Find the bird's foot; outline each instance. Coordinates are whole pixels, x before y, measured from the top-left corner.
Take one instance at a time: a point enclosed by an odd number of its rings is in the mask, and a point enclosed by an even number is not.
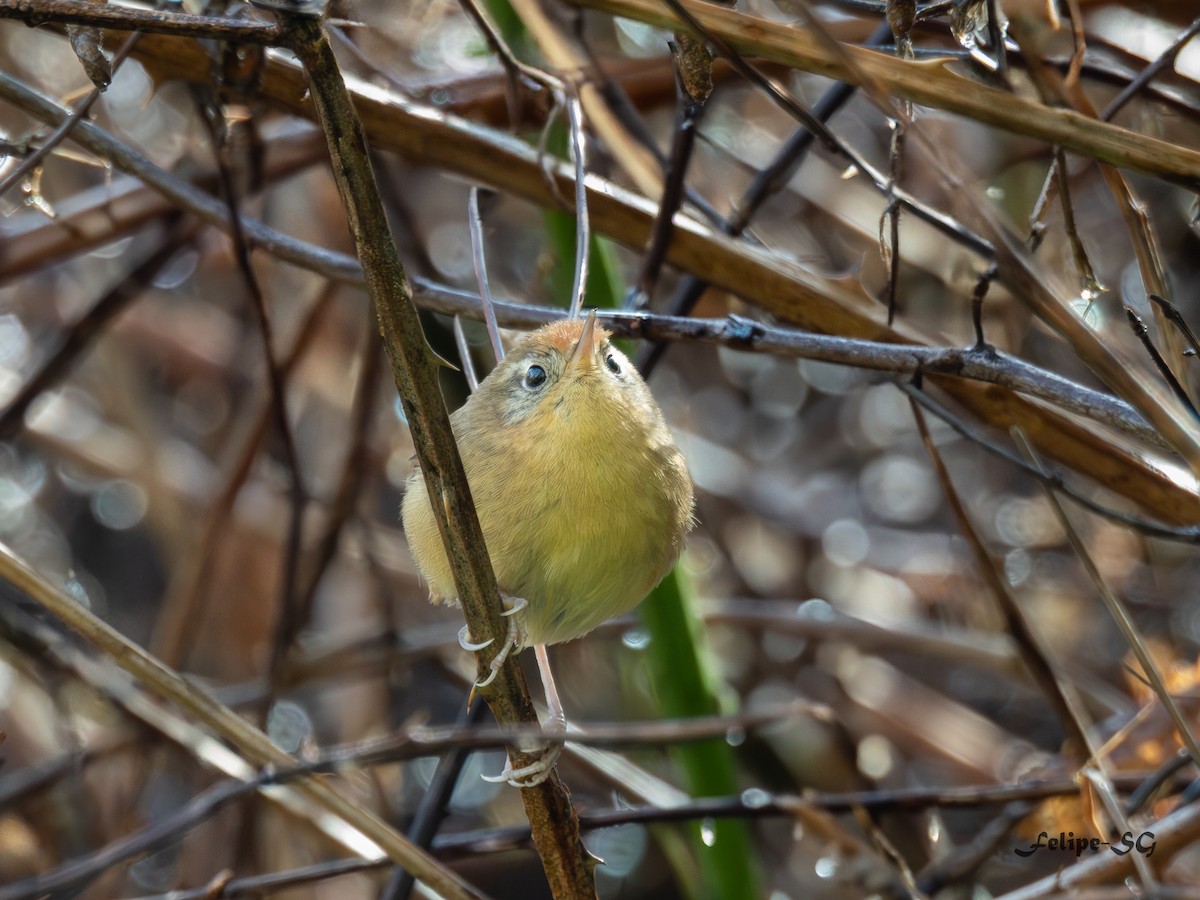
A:
[[[505,767],[502,772],[494,776],[482,775],[483,780],[492,783],[507,783],[516,788],[533,788],[547,779],[553,771],[564,745],[561,737],[554,737],[547,743],[541,743],[528,749],[522,748],[523,752],[535,756],[534,762],[516,769],[512,767],[511,753],[506,759]],[[547,720],[543,725],[543,731],[557,735],[564,735],[566,730],[566,720],[559,715]]]
[[[486,687],[492,683],[512,651],[520,649],[525,644],[526,634],[522,620],[517,615],[529,605],[525,598],[502,596],[505,608],[501,615],[507,618],[508,626],[503,645],[489,664],[490,672],[486,677],[474,684],[468,701],[468,707],[473,700],[476,691]],[[472,642],[470,637],[467,625],[459,631],[459,644],[469,652],[475,652],[494,643],[494,638],[481,642]]]

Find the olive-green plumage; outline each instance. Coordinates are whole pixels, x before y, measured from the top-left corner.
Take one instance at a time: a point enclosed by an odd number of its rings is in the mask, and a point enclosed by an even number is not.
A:
[[[517,613],[528,645],[568,641],[586,634],[605,619],[629,611],[658,583],[677,559],[684,535],[692,525],[693,491],[685,463],[645,382],[590,318],[550,324],[526,336],[450,418],[498,583],[504,595],[524,598],[529,605]],[[454,584],[420,470],[410,476],[401,511],[412,554],[436,601],[457,603]]]

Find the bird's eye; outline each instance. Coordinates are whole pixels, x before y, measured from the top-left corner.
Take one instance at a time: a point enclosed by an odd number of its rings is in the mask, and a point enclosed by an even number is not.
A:
[[[547,375],[545,369],[540,365],[535,364],[530,366],[525,375],[525,384],[528,388],[535,389],[544,384],[547,379]]]
[[[610,353],[605,358],[605,364],[610,371],[615,374],[621,374],[621,368],[614,355]]]

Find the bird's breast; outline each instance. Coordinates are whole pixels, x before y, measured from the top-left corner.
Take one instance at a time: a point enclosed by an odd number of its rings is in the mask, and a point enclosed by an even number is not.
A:
[[[621,430],[572,427],[545,429],[533,439],[508,441],[507,470],[499,478],[494,465],[467,468],[498,581],[505,592],[528,600],[525,623],[530,643],[551,643],[577,638],[608,618],[629,611],[661,579],[676,557],[690,514],[691,489],[679,452],[663,427],[661,435],[621,422]]]

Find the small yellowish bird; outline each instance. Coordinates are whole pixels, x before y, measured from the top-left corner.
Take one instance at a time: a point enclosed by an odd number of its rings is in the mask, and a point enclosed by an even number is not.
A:
[[[511,624],[508,642],[493,664],[493,676],[510,650],[538,644],[540,666],[545,658],[544,645],[580,638],[606,619],[628,612],[649,593],[676,561],[693,520],[693,488],[685,462],[647,385],[626,357],[610,343],[610,334],[596,326],[594,310],[584,319],[567,319],[542,327],[519,342],[450,418],[497,581],[505,599]],[[433,601],[457,604],[456,589],[420,470],[409,478],[402,508],[403,529],[418,568],[429,584]],[[561,708],[547,683],[551,714],[561,719]],[[470,643],[465,628],[459,639],[470,650],[484,645]],[[522,774],[506,769],[508,779]]]

